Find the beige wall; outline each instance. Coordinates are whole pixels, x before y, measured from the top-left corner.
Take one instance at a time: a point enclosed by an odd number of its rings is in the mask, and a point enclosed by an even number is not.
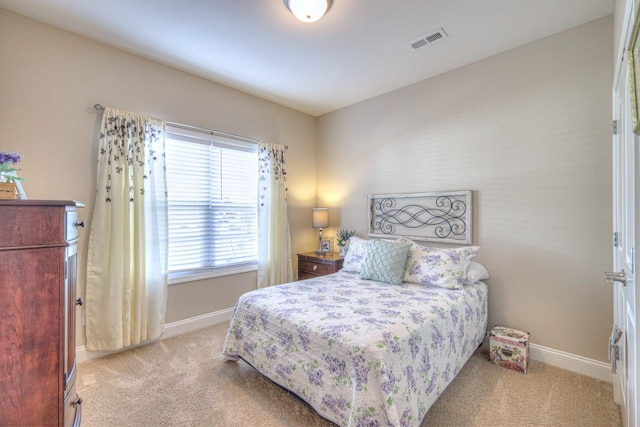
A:
[[[94,196],[98,134],[100,116],[91,108],[95,103],[143,113],[173,121],[281,143],[290,146],[287,155],[288,199],[293,251],[305,251],[313,247],[315,234],[311,226],[310,209],[316,205],[316,118],[211,82],[0,9],[0,149],[17,150],[23,155],[21,176],[27,178],[25,189],[30,199],[76,199],[88,205],[81,213],[81,218],[90,224]],[[170,286],[166,321],[171,322],[232,307],[240,294],[255,288],[256,273],[249,273],[212,280],[179,284]],[[81,236],[79,258],[79,294],[84,295],[85,269],[88,229]],[[79,327],[79,345],[85,344],[83,328]]]
[[[459,190],[474,190],[474,243],[482,247],[477,259],[489,269],[489,325],[500,324],[529,331],[535,344],[606,362],[607,339],[612,326],[612,290],[604,281],[603,272],[612,266],[611,94],[613,69],[613,20],[610,16],[445,74],[319,117],[318,126],[318,203],[330,206],[333,227],[355,228],[361,236],[367,231],[367,194]]]
[[[30,199],[77,199],[88,204],[81,217],[89,223],[92,211],[99,116],[91,109],[94,103],[141,112],[175,121],[287,144],[289,212],[294,253],[312,248],[315,234],[310,227],[310,208],[316,205],[316,182],[320,205],[331,206],[331,228],[324,235],[333,236],[337,227],[354,228],[363,236],[366,231],[366,194],[371,193],[471,189],[475,198],[474,241],[482,247],[478,259],[490,269],[490,324],[503,324],[531,331],[533,343],[606,362],[606,341],[612,324],[611,291],[604,282],[602,273],[611,267],[611,165],[610,144],[613,19],[609,17],[324,116],[315,118],[0,9],[0,149],[19,150],[25,157],[21,165]],[[231,307],[240,294],[255,287],[255,273],[170,286],[167,323]],[[85,259],[88,230],[80,241],[80,266]],[[84,294],[84,269],[80,269],[79,292]]]

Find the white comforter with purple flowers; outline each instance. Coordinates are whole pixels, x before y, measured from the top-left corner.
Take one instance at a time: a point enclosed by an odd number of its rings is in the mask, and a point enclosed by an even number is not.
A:
[[[357,274],[340,272],[335,274],[253,291],[241,296],[235,307],[223,351],[224,355],[236,360],[240,357],[273,381],[290,390],[308,403],[322,416],[342,426],[418,426],[428,410],[483,340],[487,324],[487,287],[482,281],[458,291],[410,284],[394,285],[359,279]]]

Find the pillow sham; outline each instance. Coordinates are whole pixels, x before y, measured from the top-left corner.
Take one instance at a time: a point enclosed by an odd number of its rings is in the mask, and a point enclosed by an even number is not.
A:
[[[426,247],[414,244],[411,248],[405,271],[404,281],[409,282],[440,287],[455,290],[461,290],[467,276],[467,271],[470,264],[473,259],[479,251],[479,247],[475,246],[456,248],[440,248]]]
[[[469,264],[463,284],[466,285],[472,284],[482,280],[488,279],[490,277],[488,272],[486,268],[481,264],[477,262],[473,261]]]
[[[367,248],[370,241],[354,236],[349,239],[349,243],[346,256],[345,257],[342,270],[346,272],[360,273],[363,264],[367,254]]]
[[[372,240],[368,245],[366,257],[360,273],[360,278],[378,281],[394,285],[401,284],[403,280],[406,265],[411,243],[403,242],[380,240]]]

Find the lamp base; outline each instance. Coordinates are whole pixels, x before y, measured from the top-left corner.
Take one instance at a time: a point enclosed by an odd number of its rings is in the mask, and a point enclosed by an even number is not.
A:
[[[318,237],[317,248],[315,251],[316,255],[324,255],[325,252],[322,247],[322,243],[323,239],[322,234],[322,228],[319,228]]]

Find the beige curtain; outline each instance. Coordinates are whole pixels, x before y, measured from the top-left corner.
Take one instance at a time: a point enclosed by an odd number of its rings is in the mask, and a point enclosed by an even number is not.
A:
[[[96,197],[89,239],[86,290],[86,325],[87,347],[89,351],[114,350],[158,338],[163,331],[166,305],[167,283],[167,213],[164,140],[164,121],[133,113],[106,108],[103,114],[98,159]]]
[[[287,212],[285,154],[285,147],[279,144],[260,142],[259,147],[259,204],[258,209],[259,231],[259,253],[258,284],[259,288],[285,283],[293,280],[289,226]]]

